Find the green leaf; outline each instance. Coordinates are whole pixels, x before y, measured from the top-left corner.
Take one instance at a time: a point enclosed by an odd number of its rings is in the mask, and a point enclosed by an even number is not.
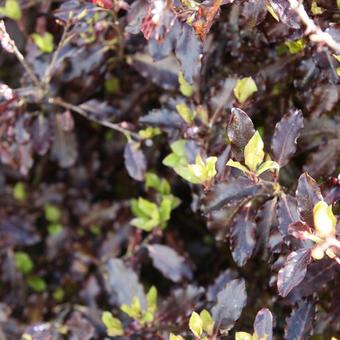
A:
[[[264,172],[268,170],[275,170],[279,171],[280,167],[278,163],[274,161],[269,160],[267,161],[266,161],[260,165],[256,173],[257,177],[258,176]]]
[[[174,153],[179,156],[184,157],[186,157],[186,152],[185,148],[186,144],[187,141],[183,139],[180,139],[171,144],[170,147],[173,152]]]
[[[101,318],[104,325],[105,325],[108,336],[113,336],[111,337],[118,336],[122,336],[124,333],[123,326],[120,320],[114,317],[113,316],[110,312],[106,311],[102,313],[102,317]]]
[[[17,252],[14,254],[15,262],[16,266],[19,271],[23,274],[27,274],[31,272],[33,270],[34,266],[33,262],[31,258],[27,253],[23,252]]]
[[[264,158],[264,154],[263,147],[264,149],[264,144],[258,131],[257,130],[245,147],[244,153],[245,163],[250,170],[254,172],[256,172],[257,167],[261,164]]]
[[[61,217],[61,213],[60,209],[56,206],[52,204],[46,204],[44,208],[45,212],[45,218],[50,222],[57,222],[59,221]]]
[[[336,1],[338,9],[340,10],[340,0],[338,0]]]
[[[178,78],[179,83],[180,87],[180,91],[183,95],[188,97],[192,96],[193,92],[193,88],[185,79],[182,72],[180,72]]]
[[[143,129],[138,132],[139,136],[143,139],[150,139],[160,134],[161,134],[161,130],[158,128],[152,127],[148,127],[145,129]]]
[[[53,299],[57,301],[57,302],[61,302],[64,299],[65,293],[62,287],[58,287],[53,293]]]
[[[6,0],[5,5],[6,6],[0,7],[0,15],[6,16],[7,17],[13,20],[17,21],[21,19],[22,14],[19,2],[18,0]]]
[[[311,11],[313,15],[319,15],[323,13],[324,11],[324,9],[319,6],[318,5],[316,0],[313,0],[311,6]]]
[[[201,311],[200,316],[200,317],[202,321],[203,330],[210,336],[213,334],[214,328],[214,319],[213,321],[211,314],[205,309]]]
[[[21,182],[17,182],[19,183],[16,183],[13,189],[13,195],[16,200],[20,201],[24,201],[26,199],[27,195],[25,184]]]
[[[159,193],[163,195],[166,195],[170,194],[171,189],[170,188],[169,182],[165,179],[161,179],[155,174],[150,172],[145,174],[145,183],[146,189],[152,188],[159,192]]]
[[[336,70],[337,75],[340,77],[340,67],[337,67]]]
[[[299,40],[291,41],[286,41],[285,44],[288,48],[290,53],[292,54],[296,54],[302,51],[305,47],[305,41],[302,39],[297,39]]]
[[[236,168],[240,170],[244,173],[247,173],[249,170],[243,165],[239,162],[235,161],[234,161],[231,159],[229,159],[226,165],[229,166]]]
[[[34,33],[32,34],[32,38],[34,42],[42,52],[49,53],[53,52],[54,46],[54,38],[52,34],[48,32],[45,32],[44,35],[39,35],[38,33]]]
[[[158,208],[156,204],[152,202],[141,197],[138,200],[138,206],[141,212],[142,211],[145,216],[152,217],[154,216],[154,212],[158,210]]]
[[[119,79],[115,77],[108,79],[105,82],[105,89],[108,93],[113,94],[117,93],[119,90]]]
[[[164,197],[160,205],[159,211],[160,221],[163,223],[167,222],[170,218],[170,216],[172,208],[172,200],[168,197]]]
[[[121,306],[121,310],[125,313],[132,318],[136,320],[140,320],[142,316],[142,314],[141,305],[139,300],[138,297],[135,296],[132,300],[131,305],[124,304]]]
[[[250,96],[258,90],[256,84],[252,78],[251,77],[247,77],[238,80],[234,89],[234,94],[237,99],[240,103],[244,103]]]
[[[235,340],[253,340],[253,336],[250,334],[246,332],[236,332],[235,336]]]
[[[203,323],[199,314],[193,311],[189,320],[189,327],[191,331],[196,337],[200,337],[202,335],[203,329]]]
[[[62,232],[63,228],[61,224],[57,223],[53,223],[49,224],[47,228],[48,228],[48,233],[53,236],[57,236],[58,235]]]
[[[31,276],[27,279],[27,283],[30,288],[36,292],[40,293],[46,290],[46,282],[41,278],[37,276]]]
[[[157,294],[158,296],[157,290],[154,285],[149,290],[146,297],[147,301],[147,311],[153,315],[154,315],[157,309]]]
[[[185,121],[190,124],[191,122],[192,124],[195,115],[193,111],[184,103],[181,103],[176,105],[176,109],[178,113],[183,119]]]

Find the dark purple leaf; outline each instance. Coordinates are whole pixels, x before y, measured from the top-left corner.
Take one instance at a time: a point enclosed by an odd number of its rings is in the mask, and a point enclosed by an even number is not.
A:
[[[290,291],[300,283],[304,278],[306,274],[307,269],[307,265],[309,264],[311,257],[310,253],[310,249],[302,249],[293,252],[288,256],[283,268],[281,268],[278,274],[278,280],[277,282],[278,290],[281,296],[286,297]]]
[[[277,225],[277,198],[275,197],[272,199],[267,201],[258,211],[256,218],[257,223],[257,227],[256,231],[259,236],[258,246],[262,246],[264,249],[265,256],[268,248],[272,248],[269,245],[270,234],[273,227]]]
[[[320,189],[314,179],[310,177],[306,172],[299,177],[298,184],[296,191],[296,195],[298,207],[299,212],[301,217],[308,225],[312,226],[314,225],[313,220],[313,209],[316,203],[317,203],[323,199],[321,194]]]
[[[316,152],[311,153],[307,160],[307,161],[303,168],[306,171],[316,178],[322,176],[328,176],[334,174],[336,170],[340,165],[340,157],[337,156],[340,154],[340,139],[333,139],[329,141],[324,145],[320,146]]]
[[[46,154],[49,149],[52,142],[52,135],[51,126],[50,122],[48,118],[41,114],[35,118],[32,124],[32,138],[34,151],[39,155],[42,156]]]
[[[221,111],[227,108],[231,109],[233,104],[235,103],[235,98],[233,92],[237,81],[237,77],[229,77],[224,80],[219,82],[219,83],[216,87],[212,89],[212,95],[210,99],[210,103],[211,109],[214,113],[214,115],[218,114]]]
[[[169,110],[165,109],[156,109],[152,110],[146,115],[140,118],[140,123],[158,127],[162,128],[175,129],[179,129],[185,126],[186,126],[186,124],[184,120],[174,111]]]
[[[255,132],[253,123],[246,113],[240,109],[236,108],[231,109],[231,113],[228,125],[227,130],[228,137],[231,143],[234,154],[236,159],[240,161],[243,159],[244,148],[248,142]]]
[[[257,314],[254,323],[254,332],[259,340],[260,339],[272,340],[273,317],[269,309],[265,308],[262,308]]]
[[[315,308],[314,303],[308,300],[301,300],[296,308],[294,308],[289,318],[288,318],[285,330],[285,339],[290,340],[302,340],[307,339],[311,332],[313,319],[315,314]]]
[[[0,244],[1,248],[12,246],[30,246],[35,244],[40,241],[40,236],[33,227],[33,223],[23,216],[22,217],[17,211],[16,214],[11,215],[7,216],[2,216],[0,224]]]
[[[300,134],[300,132],[303,127],[303,116],[301,110],[290,110],[276,125],[275,130],[272,142],[272,149],[274,158],[281,167],[286,166],[289,160],[294,154],[296,150],[296,141]]]
[[[200,71],[201,63],[202,44],[197,37],[195,32],[192,27],[185,23],[182,23],[182,31],[176,43],[175,54],[181,65],[181,69],[185,78],[189,83],[193,83],[194,78],[197,77]]]
[[[167,90],[176,90],[178,87],[178,77],[179,69],[178,64],[174,56],[172,54],[166,58],[159,61],[155,61],[147,54],[135,54],[135,55],[132,61],[132,67],[138,71],[144,78],[152,81],[159,86]]]
[[[126,33],[137,34],[140,32],[141,25],[144,18],[147,14],[147,13],[149,6],[148,2],[145,0],[137,0],[132,3],[128,12],[127,19],[128,23],[126,27],[125,28]]]
[[[56,161],[57,161],[60,167],[65,168],[69,167],[75,164],[78,155],[77,148],[77,144],[76,137],[73,131],[69,132],[65,131],[60,124],[60,120],[55,117],[54,124],[54,137],[51,152],[51,158]]]
[[[266,4],[265,0],[247,0],[244,4],[242,10],[242,14],[246,21],[250,29],[258,25],[265,19],[267,12]]]
[[[230,238],[232,254],[234,260],[240,267],[244,266],[247,261],[251,256],[253,252],[256,242],[255,236],[256,226],[254,219],[254,214],[250,211],[250,207],[242,209],[237,215],[234,222],[231,226],[231,233]]]
[[[124,156],[125,166],[130,176],[134,179],[138,181],[143,181],[146,169],[147,168],[146,161],[144,154],[140,148],[140,146],[138,143],[130,142],[125,145],[124,152]]]
[[[295,222],[300,220],[299,215],[297,207],[297,203],[296,199],[292,196],[281,193],[278,204],[277,209],[277,213],[279,224],[278,223],[278,228],[282,236],[285,237],[289,234],[288,229],[289,225]]]
[[[270,3],[275,12],[278,16],[281,21],[290,27],[297,29],[301,28],[300,27],[300,20],[297,14],[293,8],[290,5],[289,1],[285,0],[270,0]]]
[[[231,269],[227,269],[221,273],[220,274],[214,281],[214,283],[209,286],[206,293],[207,299],[210,302],[216,302],[218,294],[227,283],[237,278],[238,276],[237,272]]]
[[[306,276],[299,286],[295,287],[288,296],[291,301],[295,301],[299,300],[303,297],[306,297],[318,292],[327,285],[326,284],[335,278],[337,274],[340,275],[339,265],[333,260],[326,258],[316,262],[312,262],[308,267]]]
[[[229,233],[229,228],[234,218],[238,212],[251,198],[250,197],[245,199],[241,200],[223,207],[223,208],[211,211],[208,215],[208,229],[214,233],[216,240],[220,241],[224,241]]]
[[[227,182],[222,182],[215,185],[210,192],[208,192],[205,198],[205,204],[206,212],[209,212],[213,210],[218,209],[230,203],[236,202],[248,197],[253,197],[259,194],[264,195],[269,195],[272,189],[260,183],[256,184],[248,179],[246,178],[241,177],[234,179]]]
[[[143,288],[139,281],[137,274],[131,269],[127,267],[121,259],[110,259],[107,264],[106,269],[106,273],[104,273],[104,277],[106,282],[106,288],[112,299],[116,299],[119,305],[126,304],[131,304],[133,298],[136,297],[140,300],[141,306],[144,308],[146,305],[146,299]]]
[[[154,266],[167,278],[174,282],[178,282],[184,279],[192,280],[192,273],[190,268],[187,264],[184,258],[171,248],[164,245],[154,244],[148,246],[149,255],[151,258]]]
[[[233,326],[236,320],[240,317],[242,310],[246,304],[247,298],[245,287],[245,283],[243,279],[236,279],[227,283],[223,289],[218,293],[217,298],[217,302],[211,310],[213,318],[218,328],[222,334],[226,334]]]
[[[106,102],[93,99],[80,104],[79,107],[85,111],[86,111],[88,118],[95,121],[102,122],[116,120],[119,115],[119,111],[115,108],[110,105]]]

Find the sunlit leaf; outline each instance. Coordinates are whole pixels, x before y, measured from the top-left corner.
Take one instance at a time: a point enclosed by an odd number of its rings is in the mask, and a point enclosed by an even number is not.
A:
[[[260,135],[258,131],[257,130],[251,139],[250,139],[248,143],[245,147],[244,152],[245,163],[249,169],[253,171],[254,172],[256,172],[257,168],[262,162],[264,158],[264,154],[263,147],[264,149],[264,144]]]
[[[238,80],[234,89],[234,94],[237,99],[240,103],[243,103],[258,90],[255,82],[251,77],[247,77]]]

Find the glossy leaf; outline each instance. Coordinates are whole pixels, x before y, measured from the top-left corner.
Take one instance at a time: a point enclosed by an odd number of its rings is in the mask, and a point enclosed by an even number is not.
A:
[[[248,142],[255,133],[254,126],[251,120],[247,114],[243,110],[236,108],[232,108],[227,129],[227,133],[235,154],[235,156],[238,161],[243,160],[244,153],[244,149]]]
[[[299,340],[305,339],[309,336],[311,332],[312,324],[315,314],[315,308],[314,303],[308,300],[301,300],[296,308],[294,308],[289,318],[288,318],[285,330],[285,339],[289,340],[290,339],[295,339]]]
[[[179,282],[185,279],[192,279],[192,273],[190,267],[187,265],[186,260],[175,251],[168,246],[157,244],[147,246],[148,251],[154,266],[167,278],[174,282]]]
[[[125,265],[121,259],[110,259],[107,264],[106,269],[107,270],[106,277],[106,286],[108,291],[112,298],[116,298],[119,305],[125,304],[130,305],[134,297],[138,298],[143,308],[147,307],[146,306],[146,299],[143,288],[139,281],[138,277],[134,271]]]
[[[272,147],[274,158],[281,167],[286,166],[290,159],[294,154],[296,150],[296,142],[300,134],[300,132],[303,127],[303,118],[301,110],[290,110],[276,125],[275,130],[272,142]]]
[[[195,312],[193,312],[189,320],[189,327],[191,331],[195,336],[199,338],[202,334],[203,330],[203,323],[201,319],[200,315]]]
[[[310,249],[300,249],[300,250],[292,252],[287,258],[283,268],[281,268],[278,274],[278,280],[277,284],[280,295],[284,297],[287,296],[290,291],[295,287],[300,284],[306,275],[307,267],[310,261]]]
[[[125,166],[130,176],[134,179],[138,181],[140,181],[144,180],[145,173],[146,169],[146,160],[144,154],[140,148],[140,145],[136,143],[130,142],[125,145],[124,152],[124,156]]]
[[[247,296],[245,288],[245,284],[244,280],[240,279],[236,279],[229,282],[225,286],[217,295],[217,302],[212,309],[212,315],[214,320],[217,325],[219,325],[219,329],[222,334],[226,334],[233,326],[236,320],[240,317],[242,310],[246,304]]]
[[[265,308],[262,308],[257,314],[254,323],[254,332],[257,339],[262,340],[262,339],[267,340],[272,340],[273,334],[272,327],[273,329],[273,317],[269,309]]]
[[[232,255],[234,260],[238,266],[244,266],[249,258],[250,258],[253,252],[256,242],[255,236],[256,226],[254,219],[254,217],[251,213],[249,208],[242,209],[236,217],[233,224],[231,226],[231,236],[230,234]]]
[[[296,199],[292,196],[281,193],[278,204],[277,208],[278,220],[279,222],[278,227],[281,234],[284,237],[288,235],[288,228],[290,224],[299,221],[299,215],[297,207],[297,203]]]
[[[296,195],[298,207],[299,212],[302,219],[308,224],[312,226],[314,222],[313,219],[313,209],[316,204],[323,199],[319,188],[317,184],[314,179],[310,177],[306,172],[299,177],[298,184],[296,191]]]

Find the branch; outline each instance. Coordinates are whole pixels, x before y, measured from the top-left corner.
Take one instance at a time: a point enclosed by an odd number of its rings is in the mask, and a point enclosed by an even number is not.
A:
[[[84,110],[80,107],[64,101],[63,99],[59,98],[49,98],[49,103],[52,104],[60,106],[68,110],[70,110],[80,115],[101,125],[124,134],[127,138],[132,137],[136,140],[140,140],[141,138],[138,134],[124,128],[118,124],[113,123],[106,121],[101,121],[89,116],[86,110]]]
[[[310,40],[317,43],[323,43],[325,44],[336,52],[340,54],[340,43],[336,42],[330,34],[325,32],[319,27],[315,23],[308,15],[303,5],[302,1],[296,0],[288,0],[291,6],[299,16],[301,20],[305,25],[306,29],[305,33],[309,36]]]

